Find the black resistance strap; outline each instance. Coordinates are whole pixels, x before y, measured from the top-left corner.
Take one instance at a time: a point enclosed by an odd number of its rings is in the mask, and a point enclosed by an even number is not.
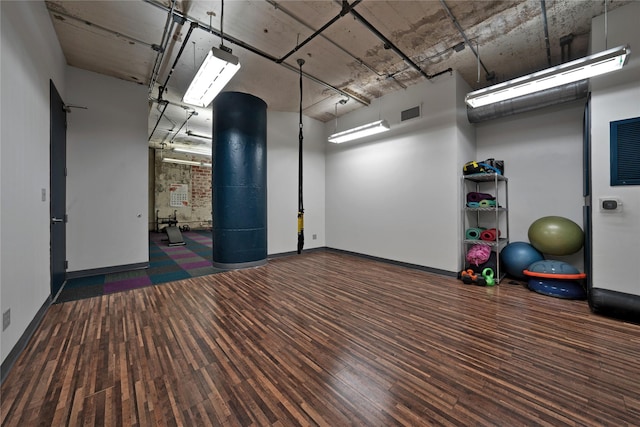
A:
[[[300,254],[304,246],[304,217],[303,194],[303,134],[302,111],[302,97],[303,93],[302,76],[302,67],[305,62],[303,59],[296,59],[300,69],[299,77],[300,91],[299,122],[299,156],[298,191],[298,212],[297,214],[298,232],[297,253]]]

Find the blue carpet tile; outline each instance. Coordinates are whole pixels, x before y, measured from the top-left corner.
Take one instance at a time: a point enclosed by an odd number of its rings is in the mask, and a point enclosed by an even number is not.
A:
[[[55,303],[59,303],[81,299],[153,285],[213,274],[223,271],[212,266],[212,236],[210,231],[190,231],[182,233],[186,245],[169,247],[164,233],[151,232],[149,236],[149,268],[145,269],[70,279],[65,284]]]

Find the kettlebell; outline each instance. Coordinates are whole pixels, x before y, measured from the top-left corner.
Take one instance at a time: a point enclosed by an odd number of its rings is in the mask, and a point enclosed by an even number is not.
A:
[[[486,268],[482,270],[482,275],[485,279],[487,287],[488,286],[494,286],[495,284],[494,275],[494,271],[490,268]]]

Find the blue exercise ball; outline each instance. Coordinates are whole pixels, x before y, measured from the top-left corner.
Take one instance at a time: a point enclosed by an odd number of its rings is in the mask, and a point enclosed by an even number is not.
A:
[[[571,220],[558,216],[547,216],[534,221],[528,229],[528,237],[533,247],[545,254],[559,256],[570,255],[577,252],[582,248],[584,241],[584,233],[580,226]]]
[[[522,280],[526,280],[526,276],[523,274],[523,270],[525,270],[533,263],[544,259],[543,255],[531,245],[525,242],[511,242],[501,251],[500,255],[501,261],[505,271],[512,277]]]

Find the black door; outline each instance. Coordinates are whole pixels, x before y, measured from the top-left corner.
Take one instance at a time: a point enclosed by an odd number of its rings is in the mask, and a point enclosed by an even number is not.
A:
[[[591,128],[591,105],[590,103],[591,99],[589,94],[584,110],[583,123],[583,194],[585,202],[583,209],[584,235],[585,233],[584,250],[584,266],[587,277],[587,288],[589,299],[591,305],[592,272],[591,257],[592,226],[591,223],[592,206],[591,193],[591,140],[590,136]]]
[[[51,284],[51,296],[54,300],[65,281],[66,263],[66,215],[65,211],[66,201],[66,112],[64,104],[52,81],[50,81],[50,207],[51,221],[50,230]]]

